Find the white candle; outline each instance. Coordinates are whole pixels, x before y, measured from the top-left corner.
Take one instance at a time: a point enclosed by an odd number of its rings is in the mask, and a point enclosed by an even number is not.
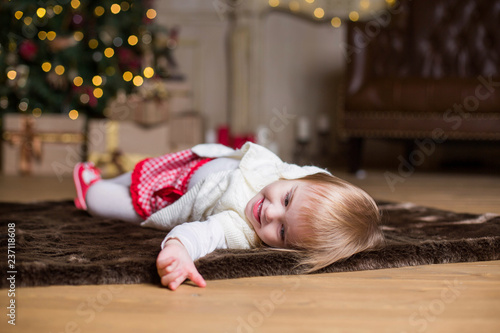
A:
[[[323,113],[321,113],[318,118],[317,126],[319,134],[320,133],[325,133],[329,132],[330,128],[329,118],[327,114]]]
[[[309,141],[310,137],[310,128],[309,119],[305,116],[303,116],[298,118],[297,123],[297,139],[302,142],[306,142]]]
[[[273,141],[273,134],[271,130],[267,127],[262,125],[257,126],[256,135],[256,143],[265,147]]]
[[[211,128],[207,130],[205,134],[205,143],[217,143],[217,138],[215,129]]]

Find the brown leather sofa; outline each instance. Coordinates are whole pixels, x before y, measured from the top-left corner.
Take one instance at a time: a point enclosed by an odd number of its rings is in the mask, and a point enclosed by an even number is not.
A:
[[[500,140],[500,0],[465,0],[461,1],[443,0],[402,0],[393,7],[379,13],[379,15],[364,22],[349,22],[347,29],[347,39],[343,49],[347,60],[346,83],[341,92],[337,121],[339,136],[351,142],[350,159],[350,169],[355,172],[360,166],[363,139],[384,138],[408,139],[416,148],[424,140],[440,143],[450,140]]]

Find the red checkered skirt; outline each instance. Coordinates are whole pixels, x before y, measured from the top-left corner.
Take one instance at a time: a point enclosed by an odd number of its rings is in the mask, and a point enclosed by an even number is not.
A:
[[[168,154],[159,157],[146,159],[138,163],[135,167],[132,173],[132,180],[130,189],[133,205],[135,210],[142,218],[146,219],[155,212],[171,204],[181,197],[187,190],[189,180],[196,170],[211,159],[201,158],[188,149],[180,152]]]

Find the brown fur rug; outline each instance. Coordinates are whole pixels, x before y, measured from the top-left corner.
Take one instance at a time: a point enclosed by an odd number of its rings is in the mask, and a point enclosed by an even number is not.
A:
[[[12,269],[7,266],[8,223],[15,223],[15,254],[16,286],[23,286],[143,283],[159,284],[155,263],[164,232],[108,219],[91,218],[86,212],[76,210],[70,201],[57,202],[44,202],[32,204],[0,203],[0,220],[1,230],[0,247],[2,252],[1,271],[5,273]],[[379,203],[383,216],[383,229],[387,239],[387,246],[382,250],[358,254],[344,261],[330,265],[317,273],[364,270],[430,264],[494,260],[500,259],[500,216],[493,214],[476,215],[455,213],[408,204]],[[296,261],[292,254],[265,249],[249,250],[219,250],[201,259],[196,264],[201,274],[207,279],[222,279],[257,276],[298,274],[294,267]],[[1,288],[7,287],[9,281],[2,279]]]

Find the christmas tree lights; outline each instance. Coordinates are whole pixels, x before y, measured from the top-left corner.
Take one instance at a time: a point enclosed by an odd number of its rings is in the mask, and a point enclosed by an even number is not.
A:
[[[20,112],[38,117],[46,113],[59,113],[66,114],[73,120],[83,113],[91,117],[101,117],[109,101],[120,91],[130,92],[134,88],[142,85],[145,79],[152,78],[155,74],[154,64],[143,64],[143,54],[154,49],[154,36],[152,31],[159,31],[151,24],[157,15],[150,1],[70,0],[33,1],[29,0],[0,0],[0,95],[0,112]]]
[[[359,21],[362,15],[368,16],[373,15],[376,11],[386,7],[391,7],[395,5],[396,0],[268,0],[268,4],[271,9],[300,16],[318,23],[329,22],[333,28],[340,28],[342,24],[342,17],[351,21]]]

